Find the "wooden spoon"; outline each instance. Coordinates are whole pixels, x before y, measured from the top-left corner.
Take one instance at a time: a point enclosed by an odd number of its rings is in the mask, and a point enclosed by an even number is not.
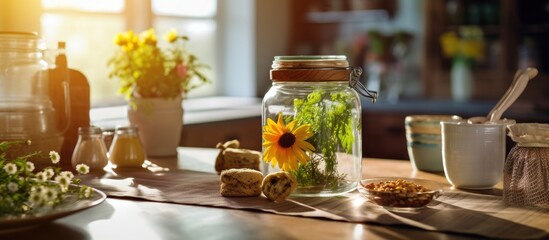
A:
[[[487,122],[493,122],[499,120],[504,111],[515,101],[525,88],[529,80],[533,78],[538,74],[538,70],[534,68],[528,68],[524,71],[518,69],[510,86],[506,92],[503,96],[489,113],[486,117],[480,116],[472,117],[468,119],[468,124],[481,124]]]
[[[538,72],[537,68],[528,68],[522,73],[521,73],[517,81],[512,84],[509,91],[501,101],[500,100],[501,104],[497,104],[495,108],[490,112],[488,116],[491,122],[495,122],[499,120],[504,112],[511,106],[522,93],[526,87],[529,81],[530,80],[537,76]]]

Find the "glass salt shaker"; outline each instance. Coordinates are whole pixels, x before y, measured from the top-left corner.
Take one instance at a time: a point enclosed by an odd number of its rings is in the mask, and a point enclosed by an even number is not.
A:
[[[109,159],[111,163],[117,167],[141,167],[144,162],[145,158],[145,152],[141,141],[139,135],[138,128],[135,126],[118,126],[115,131],[114,139],[110,147],[109,154]]]
[[[99,127],[92,126],[88,127],[79,127],[78,132],[79,136],[73,153],[71,162],[73,167],[79,164],[85,164],[89,166],[91,170],[102,170],[108,163],[107,152],[105,144],[102,138],[102,131]]]

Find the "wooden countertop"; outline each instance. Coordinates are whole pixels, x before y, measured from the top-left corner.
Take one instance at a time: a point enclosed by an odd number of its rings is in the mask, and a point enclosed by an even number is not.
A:
[[[45,225],[13,232],[8,234],[0,234],[0,239],[104,239],[280,239],[446,239],[482,239],[473,236],[426,231],[404,226],[388,226],[373,224],[364,224],[334,221],[312,218],[294,217],[260,212],[154,202],[128,199],[109,198],[98,206],[57,220]],[[159,165],[176,168],[208,172],[214,171],[211,160],[215,158],[219,150],[207,148],[192,148],[180,147],[177,158],[154,158],[148,160]],[[442,182],[449,186],[443,175],[424,172],[414,172],[408,161],[380,159],[363,159],[363,176],[395,176],[424,178]]]

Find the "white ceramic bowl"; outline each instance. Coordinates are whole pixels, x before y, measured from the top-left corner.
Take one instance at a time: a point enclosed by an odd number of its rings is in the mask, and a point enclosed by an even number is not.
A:
[[[461,117],[454,115],[410,115],[405,118],[405,124],[407,144],[407,149],[410,161],[414,169],[431,172],[443,172],[442,152],[441,129],[440,121],[459,121]]]

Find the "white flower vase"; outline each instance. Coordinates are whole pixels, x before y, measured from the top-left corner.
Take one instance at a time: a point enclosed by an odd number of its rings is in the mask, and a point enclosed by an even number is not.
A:
[[[451,92],[453,100],[457,102],[465,102],[471,100],[473,91],[473,75],[470,66],[465,59],[455,59],[453,62],[450,73],[451,88]]]
[[[173,99],[155,98],[135,98],[131,99],[131,103],[128,107],[128,117],[131,124],[138,127],[141,140],[144,146],[147,156],[157,156],[162,157],[169,156],[173,156],[177,154],[177,147],[179,146],[183,124],[183,117],[182,98],[178,97]]]

